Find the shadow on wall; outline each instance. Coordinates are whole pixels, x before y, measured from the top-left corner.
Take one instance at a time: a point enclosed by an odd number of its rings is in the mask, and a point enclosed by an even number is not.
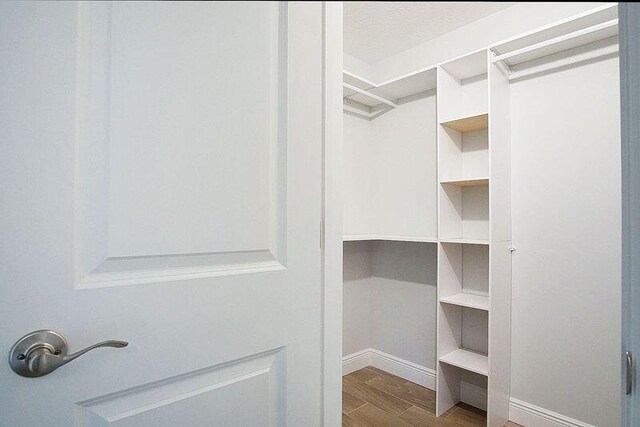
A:
[[[424,243],[389,241],[344,242],[344,269],[343,354],[349,355],[369,347],[430,369],[435,369],[436,351],[436,279],[437,246],[433,243]]]

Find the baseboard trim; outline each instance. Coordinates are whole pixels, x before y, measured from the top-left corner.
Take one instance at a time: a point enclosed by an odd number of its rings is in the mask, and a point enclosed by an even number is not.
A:
[[[432,390],[436,389],[436,372],[434,370],[371,348],[368,348],[363,350],[343,357],[343,376],[368,366],[372,366],[390,373],[399,377],[415,383]]]
[[[432,390],[436,389],[436,374],[435,370],[414,363],[372,348],[368,348],[343,357],[343,376],[368,366],[372,366]],[[529,427],[594,427],[594,426],[511,397],[509,404],[509,419],[518,424]],[[477,407],[486,407],[486,390],[467,383],[462,383],[461,394],[464,394],[463,401]]]
[[[510,420],[518,424],[529,427],[594,427],[594,426],[542,408],[517,399],[511,398],[509,404],[509,416]]]
[[[366,349],[361,351],[344,356],[342,360],[343,372],[343,376],[351,373],[361,369],[367,366],[371,366],[371,362],[370,349]]]

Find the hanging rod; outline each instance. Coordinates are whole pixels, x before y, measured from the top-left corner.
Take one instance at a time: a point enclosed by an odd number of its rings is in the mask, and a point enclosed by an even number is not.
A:
[[[369,97],[387,105],[393,108],[397,108],[399,105],[387,99],[369,92],[363,89],[357,87],[348,83],[343,82],[343,87],[354,91]]]
[[[504,54],[498,55],[492,58],[492,63],[496,63],[517,56],[553,45],[599,31],[614,27],[618,25],[618,19],[614,19],[602,23],[560,36],[522,48]]]

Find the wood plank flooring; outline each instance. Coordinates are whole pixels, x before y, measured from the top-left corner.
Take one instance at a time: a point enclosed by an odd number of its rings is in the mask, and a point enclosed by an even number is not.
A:
[[[343,427],[473,427],[486,425],[486,412],[460,402],[440,417],[435,417],[435,392],[373,367],[367,367],[343,377],[343,406],[342,423]],[[505,426],[519,427],[513,422]]]

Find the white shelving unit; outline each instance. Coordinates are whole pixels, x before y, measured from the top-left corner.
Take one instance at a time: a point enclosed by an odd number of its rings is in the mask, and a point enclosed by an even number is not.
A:
[[[494,333],[494,323],[509,328],[510,315],[505,316],[495,309],[500,304],[508,306],[509,281],[499,280],[508,277],[510,265],[508,218],[509,214],[508,154],[508,80],[490,61],[488,49],[452,60],[438,67],[438,169],[439,173],[438,316],[437,416],[441,415],[458,402],[467,399],[478,401],[477,397],[465,397],[462,385],[470,374],[486,377],[486,405],[489,425],[502,425],[508,418],[508,376],[492,375],[494,356],[503,361],[502,369],[509,369],[509,335]],[[507,106],[494,107],[494,98],[504,101],[505,89]],[[507,393],[501,394],[506,387]]]
[[[555,67],[617,51],[617,8],[614,4],[603,6],[577,16],[493,45],[486,50],[475,52],[439,65],[437,73],[438,101],[439,242],[438,247],[438,320],[437,415],[441,415],[457,402],[465,399],[462,383],[474,376],[477,391],[477,376],[486,377],[486,405],[489,426],[502,426],[508,420],[510,388],[511,274],[510,149],[509,115],[510,111],[510,81]],[[478,395],[470,398],[478,405]]]

